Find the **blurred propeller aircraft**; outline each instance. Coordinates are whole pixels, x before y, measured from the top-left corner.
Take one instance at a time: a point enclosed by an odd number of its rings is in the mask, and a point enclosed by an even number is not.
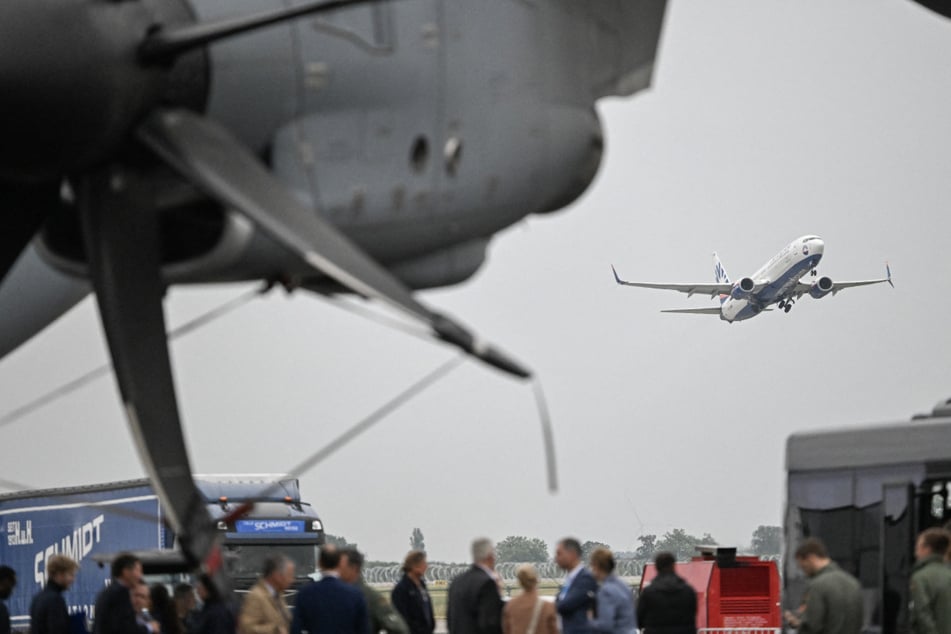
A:
[[[4,355],[50,324],[92,290],[96,295],[125,409],[139,453],[190,561],[216,568],[214,530],[191,478],[168,357],[162,299],[168,285],[264,279],[319,292],[347,291],[384,302],[427,325],[434,336],[509,374],[528,378],[530,371],[453,319],[419,302],[410,290],[459,283],[480,268],[492,235],[528,215],[558,210],[576,199],[590,184],[602,158],[603,136],[594,104],[601,97],[630,95],[650,85],[665,7],[660,0],[324,0],[5,0],[0,3],[0,315],[0,355]]]

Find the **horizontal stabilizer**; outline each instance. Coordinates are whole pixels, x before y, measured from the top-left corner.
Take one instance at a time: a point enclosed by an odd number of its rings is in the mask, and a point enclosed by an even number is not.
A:
[[[710,307],[708,308],[682,309],[675,309],[663,310],[659,312],[666,313],[695,314],[721,315],[721,311],[720,307]]]

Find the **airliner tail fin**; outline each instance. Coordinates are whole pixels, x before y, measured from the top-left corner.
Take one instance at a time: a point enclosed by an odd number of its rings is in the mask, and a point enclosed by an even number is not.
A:
[[[716,252],[713,253],[715,271],[715,283],[731,284],[730,279]],[[728,299],[728,295],[720,294],[720,301],[721,305]]]

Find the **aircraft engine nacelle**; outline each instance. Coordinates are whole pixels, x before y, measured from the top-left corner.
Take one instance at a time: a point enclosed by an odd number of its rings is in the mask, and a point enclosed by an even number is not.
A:
[[[734,283],[731,293],[732,298],[737,299],[745,299],[752,293],[755,287],[754,281],[750,277],[745,277]]]
[[[834,284],[831,278],[824,276],[814,283],[810,289],[809,294],[812,298],[817,299],[821,298],[833,291]]]
[[[309,289],[340,293],[341,288],[323,276],[315,275],[310,267],[259,230],[244,217],[208,202],[198,201],[182,209],[161,213],[159,222],[163,237],[161,254],[163,279],[169,284],[180,284],[259,280],[287,280]],[[471,277],[485,261],[488,238],[478,238],[415,255],[393,254],[383,262],[399,280],[414,290],[457,284]],[[63,211],[52,216],[35,244],[40,257],[51,267],[71,277],[88,278],[85,252],[76,214]]]

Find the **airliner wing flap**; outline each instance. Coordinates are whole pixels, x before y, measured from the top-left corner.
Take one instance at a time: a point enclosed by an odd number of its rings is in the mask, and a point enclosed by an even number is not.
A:
[[[873,280],[865,280],[841,282],[835,281],[832,292],[834,294],[844,289],[849,288],[884,283],[892,284],[890,277],[884,278]]]
[[[689,297],[695,294],[706,295],[713,297],[722,294],[729,294],[732,289],[732,285],[724,284],[700,283],[693,284],[687,283],[674,283],[670,284],[656,283],[642,283],[621,281],[619,284],[639,287],[666,290],[671,290],[686,293]]]
[[[894,285],[891,278],[890,266],[886,263],[886,277],[884,278],[869,280],[847,281],[833,281],[833,285],[831,292],[833,296],[842,290],[850,288],[878,284],[883,283],[887,283],[894,288]],[[812,288],[812,284],[805,283],[800,280],[791,292],[797,295],[797,298],[805,294],[809,293]]]
[[[633,282],[621,279],[612,265],[612,269],[617,284],[644,288],[648,288],[664,290],[671,290],[686,293],[689,297],[695,294],[706,295],[713,297],[723,294],[729,294],[732,290],[732,284],[714,283],[659,283]],[[716,309],[718,313],[720,309]]]
[[[722,310],[718,307],[711,307],[707,308],[681,309],[673,309],[661,310],[662,313],[670,313],[687,314],[720,315]]]

